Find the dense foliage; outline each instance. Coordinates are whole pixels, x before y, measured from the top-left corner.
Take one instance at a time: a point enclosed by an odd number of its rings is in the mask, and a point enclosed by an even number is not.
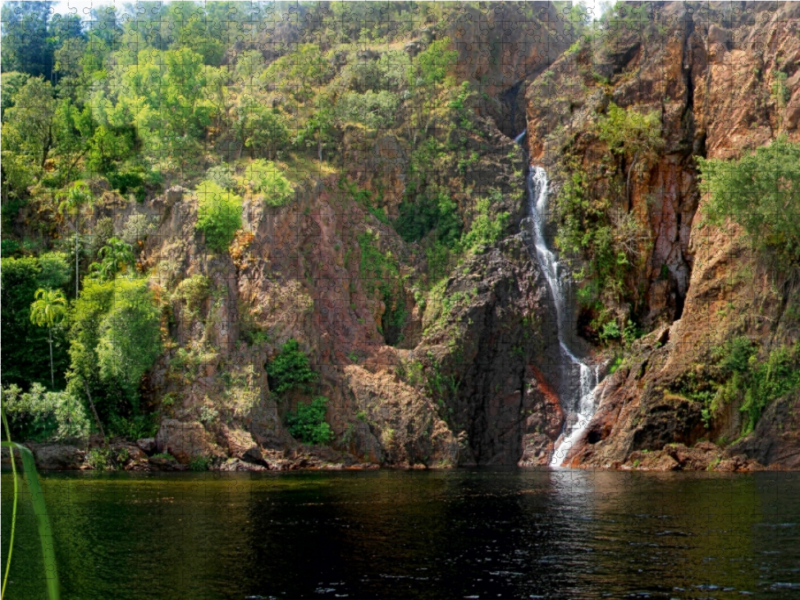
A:
[[[0,272],[2,279],[2,334],[6,343],[2,344],[3,385],[15,384],[26,390],[32,383],[51,384],[48,348],[48,339],[52,333],[54,369],[60,386],[64,384],[63,374],[68,364],[66,337],[62,322],[52,328],[41,328],[31,321],[31,305],[38,289],[69,289],[70,269],[64,253],[46,253],[37,257],[3,258]]]
[[[719,225],[730,219],[742,226],[754,247],[774,255],[783,267],[800,267],[800,144],[791,143],[785,137],[780,137],[767,146],[761,147],[737,160],[727,161],[697,157],[702,176],[701,189],[709,194],[709,200],[704,208],[709,222]]]
[[[3,389],[3,408],[11,429],[12,439],[23,441],[45,441],[49,440],[68,441],[83,440],[87,438],[90,430],[90,422],[83,404],[73,395],[64,391],[55,392],[46,390],[40,383],[34,383],[29,392],[24,392],[14,383]]]
[[[111,432],[133,437],[150,431],[152,425],[141,409],[139,387],[142,377],[161,352],[160,316],[147,282],[140,279],[117,278],[107,282],[85,279],[82,292],[74,307],[70,349],[71,365],[67,374],[68,382],[67,390],[75,396],[87,401],[93,400],[101,421],[109,427]]]
[[[304,443],[311,444],[323,444],[332,440],[333,432],[325,419],[326,407],[328,400],[322,396],[317,396],[308,404],[298,404],[297,411],[287,413],[286,420],[287,426],[291,435]]]
[[[317,380],[317,373],[311,369],[307,354],[300,349],[299,344],[296,339],[291,339],[282,345],[277,355],[265,366],[271,390],[280,395],[294,389],[306,392],[310,390],[310,384]]]
[[[205,181],[198,186],[196,193],[198,200],[198,215],[196,229],[204,234],[206,243],[210,249],[223,253],[228,247],[233,239],[236,232],[241,227],[242,199],[234,193],[224,189],[212,181]]]

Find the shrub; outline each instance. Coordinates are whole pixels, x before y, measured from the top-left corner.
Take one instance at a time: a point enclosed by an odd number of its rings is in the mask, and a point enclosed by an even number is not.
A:
[[[721,225],[729,218],[743,227],[752,245],[757,249],[775,255],[782,266],[800,266],[800,144],[789,142],[783,135],[773,142],[738,160],[727,161],[698,157],[697,161],[701,172],[701,190],[711,195],[704,211],[708,221],[715,225]]]
[[[397,110],[400,101],[397,94],[384,90],[377,92],[368,89],[365,93],[346,92],[339,100],[335,109],[340,120],[362,124],[367,127],[377,129],[390,127],[395,123]]]
[[[119,278],[106,283],[84,279],[84,288],[74,307],[70,337],[71,366],[68,375],[68,390],[77,397],[88,399],[85,394],[88,388],[102,421],[112,426],[111,431],[129,435],[152,428],[152,423],[139,411],[139,387],[142,377],[161,352],[160,314],[146,280]]]
[[[225,251],[232,241],[237,230],[241,228],[242,198],[222,188],[212,181],[205,181],[197,187],[196,192],[199,201],[196,229],[204,234],[207,245],[213,250],[220,252]]]
[[[419,196],[414,201],[404,200],[399,207],[399,216],[394,226],[399,235],[407,242],[419,241],[433,230],[435,239],[451,248],[459,239],[462,229],[462,222],[458,212],[458,206],[448,195],[442,192],[438,192],[429,197]]]
[[[589,176],[577,165],[573,163],[571,173],[562,186],[555,200],[555,212],[559,225],[555,241],[559,250],[569,256],[581,258],[585,265],[574,274],[576,280],[583,283],[583,288],[579,292],[581,303],[586,307],[601,298],[607,312],[615,308],[622,296],[625,288],[625,277],[643,256],[650,243],[649,230],[632,215],[613,205],[607,197],[593,198],[589,189]]]
[[[421,76],[427,84],[439,83],[443,82],[449,71],[455,65],[458,58],[458,52],[454,50],[448,50],[451,44],[451,40],[448,36],[442,39],[432,42],[427,49],[419,54],[416,61]]]
[[[247,168],[245,175],[246,184],[255,192],[264,194],[266,205],[277,207],[287,205],[294,197],[294,191],[291,184],[277,165],[273,162],[259,159],[252,162]]]
[[[63,289],[70,279],[72,272],[64,254],[58,253],[47,253],[37,257],[3,257],[0,272],[0,286],[2,313],[2,338],[7,343],[2,343],[2,380],[5,385],[14,383],[26,389],[33,382],[51,385],[48,344],[49,334],[46,328],[39,328],[30,321],[30,306],[37,289]],[[69,362],[64,341],[64,331],[60,326],[53,329],[53,351],[57,385],[63,385],[63,373]]]
[[[205,276],[200,274],[196,274],[181,281],[172,296],[172,301],[181,301],[185,302],[187,311],[192,315],[196,315],[201,307],[202,303],[209,297],[210,291],[210,284],[209,279]]]
[[[299,343],[294,339],[289,339],[281,348],[275,358],[267,364],[265,368],[269,379],[270,388],[276,393],[281,395],[292,389],[299,389],[307,392],[310,388],[309,384],[317,380],[317,373],[310,368],[308,356],[299,348]]]
[[[509,216],[508,212],[500,212],[495,214],[491,214],[491,203],[489,199],[483,198],[478,200],[476,207],[476,213],[469,231],[462,238],[462,245],[464,249],[474,251],[479,247],[484,245],[489,246],[497,242],[500,238],[505,229]],[[497,201],[497,193],[493,193],[493,198]]]
[[[114,468],[113,459],[110,450],[103,448],[93,448],[86,454],[86,461],[90,467],[96,470],[100,470],[113,469]]]
[[[308,404],[299,404],[296,412],[288,412],[286,419],[287,427],[292,436],[304,443],[311,444],[323,444],[329,442],[333,436],[333,432],[325,420],[326,407],[328,399],[322,396],[317,396]]]
[[[222,164],[209,168],[206,172],[206,180],[213,182],[223,189],[230,190],[236,188],[236,179],[232,168],[227,164]]]
[[[211,460],[209,457],[203,456],[198,456],[190,460],[189,466],[191,471],[200,472],[207,471],[209,467]]]
[[[40,383],[33,383],[30,392],[22,392],[20,388],[13,384],[3,390],[3,403],[13,437],[20,440],[45,441],[76,440],[88,438],[90,428],[90,423],[85,408],[78,399],[66,392],[48,392]]]
[[[771,401],[800,388],[800,341],[792,347],[780,346],[772,349],[766,356],[760,355],[747,337],[742,337],[731,340],[713,352],[723,374],[729,376],[728,381],[717,390],[710,407],[711,414],[721,405],[735,399],[741,400],[740,411],[744,413],[743,434],[747,434],[754,429],[763,411]]]

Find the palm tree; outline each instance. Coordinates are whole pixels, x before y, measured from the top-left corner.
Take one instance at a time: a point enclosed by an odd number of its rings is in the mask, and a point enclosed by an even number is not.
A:
[[[52,333],[53,327],[63,319],[66,314],[67,308],[66,298],[61,290],[54,290],[39,288],[35,294],[35,301],[31,304],[30,317],[31,322],[40,327],[46,326],[48,329],[48,340],[50,348],[51,383],[53,388],[55,387],[54,378],[53,351],[53,337]]]
[[[93,272],[91,277],[107,280],[111,280],[119,273],[123,273],[127,270],[128,266],[133,264],[135,259],[131,245],[115,237],[108,239],[105,246],[99,250],[98,255],[102,259],[99,264],[95,263],[90,268]]]
[[[78,297],[79,289],[79,276],[78,221],[81,209],[85,204],[90,203],[92,198],[88,186],[83,182],[75,182],[66,194],[61,194],[63,199],[59,205],[58,211],[62,214],[66,213],[74,217],[75,231],[75,267],[76,271],[75,290],[75,296]]]

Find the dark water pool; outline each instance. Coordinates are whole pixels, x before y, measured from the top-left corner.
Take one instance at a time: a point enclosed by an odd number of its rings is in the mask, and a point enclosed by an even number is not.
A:
[[[59,573],[64,599],[141,599],[374,598],[379,599],[551,598],[800,598],[800,473],[761,473],[745,475],[506,470],[307,472],[283,474],[129,474],[55,473],[42,476],[56,539]],[[21,503],[8,594],[10,600],[40,600],[46,597],[33,511],[24,496]],[[2,479],[3,566],[11,518],[11,475],[4,472]]]

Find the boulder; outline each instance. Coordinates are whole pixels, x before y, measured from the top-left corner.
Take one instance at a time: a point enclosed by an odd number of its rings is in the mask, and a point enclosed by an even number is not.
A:
[[[155,438],[145,438],[137,440],[136,444],[139,449],[143,452],[149,455],[154,453],[156,450],[156,442]]]
[[[167,419],[163,421],[156,437],[156,448],[159,453],[168,453],[175,457],[181,464],[188,464],[193,458],[202,457],[224,457],[224,452],[212,441],[210,436],[201,423],[197,422],[183,422],[173,419]]]
[[[259,471],[264,471],[269,470],[264,465],[259,465],[244,461],[238,458],[231,458],[219,466],[219,471],[230,472]]]
[[[245,430],[232,428],[223,425],[217,435],[217,442],[222,448],[226,448],[231,456],[244,461],[263,465],[266,464],[261,450],[254,440],[252,435]]]
[[[80,469],[85,457],[85,452],[77,447],[65,444],[49,443],[42,444],[28,443],[26,445],[33,453],[37,469],[44,470],[65,470]]]

